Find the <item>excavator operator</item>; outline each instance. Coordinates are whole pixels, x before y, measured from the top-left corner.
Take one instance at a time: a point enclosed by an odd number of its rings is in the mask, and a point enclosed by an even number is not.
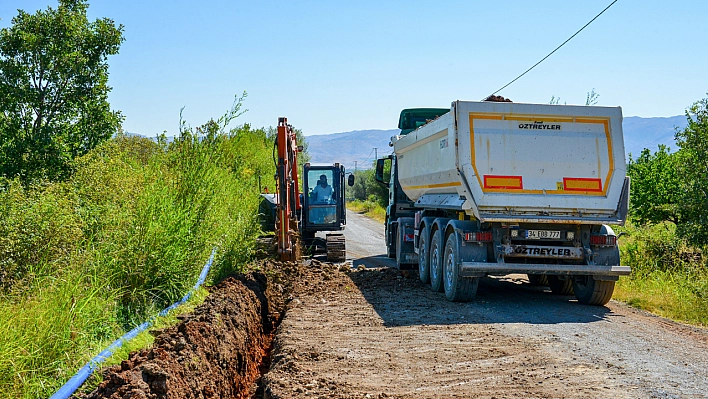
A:
[[[319,179],[317,185],[313,190],[313,196],[314,194],[313,202],[320,204],[328,204],[332,200],[333,188],[328,184],[326,175],[322,174]]]

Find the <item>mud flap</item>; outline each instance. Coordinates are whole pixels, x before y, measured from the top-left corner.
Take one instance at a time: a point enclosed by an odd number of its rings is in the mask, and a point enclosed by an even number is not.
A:
[[[407,267],[418,263],[418,254],[414,252],[414,218],[408,217],[403,218],[398,218],[397,222],[396,239],[396,264],[399,269]]]
[[[479,230],[479,222],[473,221],[449,220],[447,227],[449,229],[453,229],[452,234],[457,234],[458,251],[460,263],[467,262],[487,262],[487,243],[469,242],[465,242],[464,231],[474,231]],[[482,272],[472,272],[468,271],[460,274],[465,277],[484,277],[486,274]]]

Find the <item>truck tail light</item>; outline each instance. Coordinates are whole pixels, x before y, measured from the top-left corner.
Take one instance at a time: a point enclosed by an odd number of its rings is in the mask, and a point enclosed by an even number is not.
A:
[[[473,232],[465,233],[465,241],[482,242],[491,242],[492,240],[492,232],[490,231],[484,231],[482,232]]]
[[[616,246],[616,236],[612,235],[591,235],[590,238],[590,245],[609,246]]]

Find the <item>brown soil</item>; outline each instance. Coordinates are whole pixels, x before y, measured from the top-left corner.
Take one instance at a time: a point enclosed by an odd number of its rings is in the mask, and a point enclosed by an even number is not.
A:
[[[466,397],[487,398],[550,397],[583,398],[603,396],[616,397],[618,393],[607,384],[606,377],[587,366],[571,370],[548,354],[534,348],[535,343],[497,333],[490,325],[467,321],[460,310],[465,304],[447,302],[421,284],[415,271],[361,268],[350,273],[328,264],[314,261],[303,271],[304,279],[294,286],[288,310],[279,330],[273,351],[271,369],[263,378],[265,398],[409,398],[418,397],[433,398]],[[585,388],[567,389],[568,382]]]
[[[192,314],[180,316],[181,322],[177,325],[161,331],[152,348],[133,353],[120,365],[107,369],[104,374],[105,378],[96,390],[88,395],[89,399],[114,398],[245,398],[253,395],[254,384],[268,365],[268,355],[274,331],[284,307],[283,295],[286,288],[281,283],[277,273],[271,270],[266,274],[259,272],[228,278],[217,285],[209,288],[210,294],[206,299]],[[290,265],[280,265],[280,271]]]
[[[511,100],[506,98],[502,96],[492,95],[491,95],[484,100],[484,101],[495,102],[512,102]]]
[[[523,275],[483,279],[474,303],[451,303],[419,281],[417,271],[403,271],[387,268],[369,268],[376,257],[358,259],[357,269],[308,259],[304,264],[270,262],[266,272],[228,279],[214,288],[205,303],[175,327],[163,331],[152,349],[133,354],[123,365],[108,370],[106,380],[89,398],[369,398],[630,398],[704,397],[708,389],[707,332],[645,315],[613,302],[605,307],[583,306],[568,297],[553,295],[540,287],[532,287]],[[273,327],[283,308],[287,307],[273,340]]]
[[[693,397],[706,382],[699,377],[705,370],[705,345],[699,340],[669,346],[686,359],[675,371],[657,359],[673,359],[672,354],[664,352],[662,342],[635,341],[631,333],[642,326],[668,340],[674,334],[661,327],[644,325],[646,321],[616,308],[583,306],[530,286],[523,276],[485,279],[474,303],[451,303],[419,281],[417,271],[403,271],[387,268],[366,268],[363,263],[354,271],[314,261],[304,271],[300,282],[294,284],[288,308],[276,335],[270,371],[261,379],[265,398],[500,398],[675,398],[673,391],[683,390],[687,397]],[[686,338],[686,329],[676,324],[677,336],[670,341],[679,343],[678,336]],[[612,325],[624,326],[616,334]],[[652,360],[660,364],[654,371]]]

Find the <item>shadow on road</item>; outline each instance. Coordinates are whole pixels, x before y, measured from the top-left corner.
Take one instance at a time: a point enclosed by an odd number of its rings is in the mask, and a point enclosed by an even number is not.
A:
[[[395,259],[388,258],[385,253],[379,255],[366,257],[354,259],[352,261],[352,266],[357,269],[359,266],[363,266],[367,268],[380,267],[396,267]]]
[[[447,301],[443,293],[432,292],[429,285],[424,285],[418,278],[417,270],[404,271],[388,268],[381,269],[368,269],[352,273],[352,279],[370,304],[388,327],[425,324],[429,325],[518,323],[539,324],[578,323],[591,323],[605,321],[613,315],[607,307],[589,306],[580,304],[571,296],[559,296],[551,294],[549,290],[523,283],[520,278],[482,278],[475,301],[468,303],[455,303]],[[366,258],[358,260],[368,265]]]

